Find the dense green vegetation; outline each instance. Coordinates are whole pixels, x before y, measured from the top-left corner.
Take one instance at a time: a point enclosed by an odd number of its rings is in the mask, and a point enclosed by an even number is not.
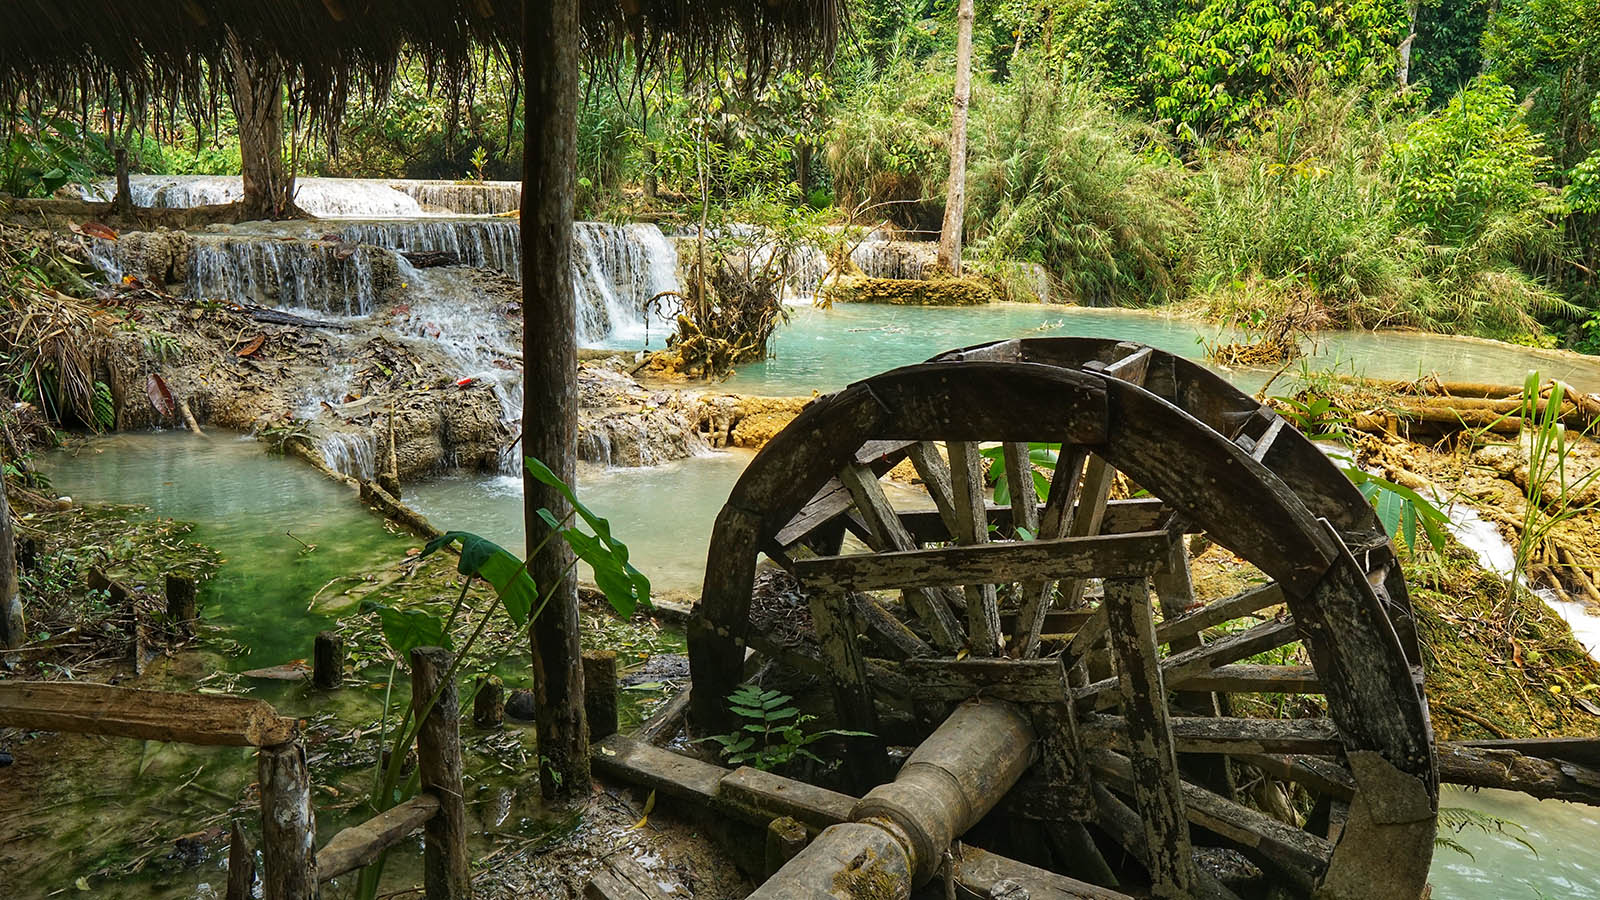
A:
[[[1064,297],[1081,303],[1143,305],[1186,302],[1223,319],[1293,318],[1300,326],[1417,327],[1600,350],[1595,273],[1600,263],[1600,4],[1593,0],[1333,0],[1318,4],[1271,0],[987,0],[978,4],[968,183],[968,258],[1022,260],[1044,265]],[[700,217],[705,201],[723,218],[891,221],[912,231],[936,231],[943,210],[955,38],[954,0],[860,0],[852,6],[853,37],[828,71],[759,79],[729,65],[687,89],[679,79],[596,71],[587,79],[579,116],[580,214],[590,217]],[[404,70],[392,95],[354,108],[332,145],[322,136],[300,152],[302,173],[449,178],[516,177],[522,138],[515,79],[491,67],[481,83],[447,96],[420,66]],[[42,116],[13,123],[0,162],[0,191],[39,194],[109,169],[108,140],[65,120]],[[137,167],[156,172],[237,172],[238,150],[225,116],[208,132],[174,123],[125,135]]]

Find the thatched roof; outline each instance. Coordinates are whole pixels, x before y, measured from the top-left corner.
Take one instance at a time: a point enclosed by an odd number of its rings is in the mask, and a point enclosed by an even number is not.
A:
[[[515,63],[521,42],[523,0],[0,0],[0,99],[48,99],[76,106],[104,96],[142,103],[183,104],[193,113],[207,109],[218,95],[232,34],[247,55],[281,59],[313,116],[339,118],[345,98],[358,88],[385,89],[403,53],[424,60],[443,81],[460,83],[480,66],[489,52]],[[581,0],[583,39],[592,54],[615,55],[630,43],[648,59],[680,59],[690,67],[738,53],[756,68],[830,54],[843,17],[843,0]]]

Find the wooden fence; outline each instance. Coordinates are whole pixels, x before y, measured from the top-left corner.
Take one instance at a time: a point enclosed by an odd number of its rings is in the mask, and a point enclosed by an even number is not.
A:
[[[439,698],[421,722],[416,742],[421,788],[419,795],[362,823],[342,830],[317,851],[310,777],[296,719],[280,716],[268,702],[246,698],[130,689],[97,684],[0,681],[0,726],[215,746],[258,747],[258,776],[262,822],[262,900],[305,900],[318,897],[321,883],[372,863],[382,852],[421,828],[424,833],[424,881],[427,900],[469,900],[471,893],[459,731],[459,696],[453,679],[446,679],[453,657],[441,648],[418,648],[411,653],[413,710],[420,716],[436,692]],[[248,900],[255,877],[255,854],[236,822],[229,854],[228,900]]]

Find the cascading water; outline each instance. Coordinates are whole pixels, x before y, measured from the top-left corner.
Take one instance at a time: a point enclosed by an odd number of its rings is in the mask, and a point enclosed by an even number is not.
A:
[[[518,222],[509,220],[487,219],[458,219],[442,217],[417,221],[365,222],[346,226],[338,232],[347,241],[403,251],[447,252],[465,265],[491,269],[520,278],[520,234]]]
[[[393,273],[396,261],[393,254],[367,247],[348,248],[319,242],[295,242],[232,237],[196,241],[190,260],[186,296],[241,301],[282,308],[294,308],[345,316],[369,315],[377,307],[387,274]]]
[[[377,474],[377,441],[371,433],[352,433],[335,431],[324,435],[318,442],[318,449],[324,461],[330,469],[341,474],[365,480],[372,480]]]
[[[519,209],[521,198],[521,182],[503,182],[460,183],[439,181],[401,180],[390,183],[395,189],[405,192],[419,203],[425,211],[477,216],[490,216],[513,212]]]
[[[321,178],[304,177],[296,180],[295,202],[303,210],[318,217],[407,217],[424,215],[424,209],[413,195],[382,180]],[[174,176],[130,175],[131,198],[136,206],[159,208],[187,208],[234,203],[243,197],[242,179],[234,176]],[[113,181],[86,186],[82,192],[85,199],[102,202],[110,200],[116,190]]]

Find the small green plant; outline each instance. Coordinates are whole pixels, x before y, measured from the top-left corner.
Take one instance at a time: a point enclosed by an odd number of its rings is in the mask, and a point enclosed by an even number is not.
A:
[[[1053,473],[1058,463],[1061,445],[1057,443],[1029,443],[1028,456],[1036,494],[1040,500],[1047,500],[1052,479],[1046,472]],[[987,478],[993,485],[995,504],[1006,505],[1010,503],[1009,484],[1003,447],[998,446],[981,450],[981,455],[990,461]]]
[[[1448,520],[1446,514],[1433,503],[1411,489],[1367,472],[1359,467],[1351,466],[1342,470],[1373,505],[1380,521],[1388,533],[1403,540],[1407,547],[1415,554],[1420,548],[1417,541],[1419,528],[1434,551],[1442,551],[1445,541],[1445,525]]]
[[[1470,828],[1475,828],[1487,834],[1496,833],[1503,835],[1520,844],[1537,858],[1538,854],[1536,847],[1520,835],[1526,831],[1519,823],[1468,808],[1440,806],[1438,813],[1438,830],[1434,842],[1435,849],[1447,849],[1475,859],[1474,854],[1452,836]]]
[[[745,721],[739,729],[726,734],[714,735],[701,739],[719,744],[724,758],[730,765],[749,765],[765,771],[781,769],[801,757],[823,765],[828,764],[806,748],[827,736],[869,736],[864,732],[832,729],[807,732],[804,726],[816,717],[801,714],[792,697],[775,690],[763,690],[757,686],[746,683],[729,696],[730,711]]]
[[[1548,398],[1541,398],[1541,376],[1534,370],[1525,378],[1520,413],[1524,428],[1521,440],[1528,455],[1524,516],[1517,543],[1511,582],[1514,586],[1556,528],[1576,516],[1595,508],[1595,503],[1574,504],[1574,500],[1600,477],[1600,469],[1569,481],[1566,467],[1567,449],[1566,427],[1560,419],[1565,390],[1560,382],[1551,382]]]
[[[1335,440],[1346,443],[1348,437],[1348,429],[1352,422],[1351,417],[1327,396],[1306,392],[1297,397],[1279,396],[1272,398],[1279,414],[1291,425],[1311,440]]]
[[[488,159],[487,149],[480,144],[471,154],[470,160],[473,170],[467,177],[468,182],[482,184],[485,180],[485,170]]]

